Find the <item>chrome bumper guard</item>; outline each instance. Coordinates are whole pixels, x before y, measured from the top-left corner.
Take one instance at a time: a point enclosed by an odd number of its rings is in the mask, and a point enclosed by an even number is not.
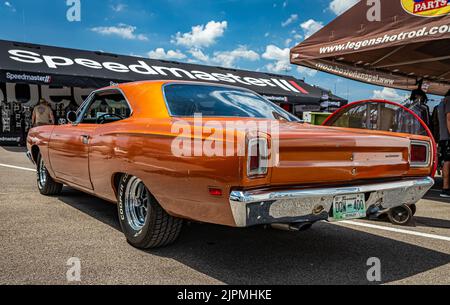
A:
[[[233,191],[230,196],[230,203],[236,226],[243,227],[258,225],[281,223],[315,222],[321,220],[328,220],[333,221],[332,214],[334,196],[358,194],[364,193],[366,197],[366,207],[368,212],[375,207],[379,209],[389,209],[406,204],[415,204],[422,198],[434,184],[434,180],[430,177],[409,180],[357,186],[334,188],[299,189],[272,192],[263,190],[241,191]]]
[[[34,164],[35,164],[35,160],[34,162],[32,155],[30,151],[27,151],[26,154],[27,158]]]

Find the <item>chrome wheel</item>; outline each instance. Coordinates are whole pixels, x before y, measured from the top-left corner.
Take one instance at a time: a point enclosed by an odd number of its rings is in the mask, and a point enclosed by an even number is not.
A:
[[[124,207],[128,222],[131,228],[136,231],[140,231],[144,227],[147,217],[150,202],[149,197],[149,193],[143,182],[139,178],[133,177],[128,183],[126,187],[124,199]]]
[[[41,158],[39,163],[38,170],[37,175],[38,173],[38,180],[39,188],[44,188],[47,182],[47,170],[44,163],[43,159]]]

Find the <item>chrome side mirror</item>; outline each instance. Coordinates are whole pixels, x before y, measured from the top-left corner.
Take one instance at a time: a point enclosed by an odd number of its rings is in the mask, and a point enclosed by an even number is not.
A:
[[[72,124],[75,124],[77,120],[77,116],[76,112],[72,111],[71,111],[67,113],[67,121]]]

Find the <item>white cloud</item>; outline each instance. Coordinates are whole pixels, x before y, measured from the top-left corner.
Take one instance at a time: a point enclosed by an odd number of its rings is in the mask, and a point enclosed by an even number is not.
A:
[[[113,11],[119,13],[117,12],[121,12],[125,10],[127,6],[125,4],[119,3],[120,4],[112,5],[111,8]]]
[[[269,71],[277,73],[290,71],[292,69],[290,63],[290,49],[288,48],[282,49],[274,45],[268,45],[265,52],[262,55],[263,58],[272,62],[265,66]]]
[[[306,67],[300,66],[298,66],[297,69],[298,73],[303,74],[301,75],[306,75],[310,77],[314,77],[317,73],[319,71],[311,69]]]
[[[288,47],[290,46],[293,40],[290,38],[289,38],[285,40],[285,46]]]
[[[100,27],[95,27],[91,29],[94,32],[104,35],[116,36],[120,37],[124,39],[133,40],[147,41],[148,37],[147,36],[143,34],[139,34],[135,33],[136,29],[138,29],[134,26],[123,24],[119,24],[118,26]]]
[[[206,63],[210,62],[210,60],[209,56],[205,54],[202,50],[193,48],[195,49],[193,49],[189,50],[189,53],[194,57],[194,61],[192,62],[201,62]]]
[[[221,65],[225,67],[233,67],[236,61],[240,59],[243,59],[251,61],[256,61],[260,59],[260,55],[254,51],[248,49],[244,46],[241,46],[236,49],[231,51],[224,51],[214,52],[214,56],[213,61],[216,63]]]
[[[200,49],[196,49],[194,48],[188,51],[193,57],[189,62],[197,63],[199,62],[204,63],[218,65],[230,68],[235,66],[236,61],[243,60],[256,61],[260,59],[260,55],[256,52],[252,50],[250,50],[245,46],[240,46],[234,50],[228,51],[218,51],[214,52],[212,56],[206,54]]]
[[[301,24],[300,27],[303,29],[305,36],[306,39],[318,31],[323,28],[323,23],[321,22],[316,21],[312,19],[309,19]]]
[[[282,27],[285,27],[293,23],[298,20],[298,15],[296,14],[292,14],[288,19],[281,23]]]
[[[379,99],[392,101],[397,102],[402,102],[409,98],[407,94],[403,95],[399,94],[397,90],[389,88],[384,88],[381,90],[375,90],[374,89],[372,98],[375,99]]]
[[[187,56],[179,51],[177,50],[169,50],[165,52],[164,48],[158,48],[148,53],[148,57],[154,59],[171,60],[175,59],[176,60],[181,60],[186,58]]]
[[[204,25],[198,25],[192,27],[191,32],[185,33],[178,32],[172,40],[172,42],[178,45],[182,45],[187,47],[194,48],[208,47],[216,43],[216,40],[221,37],[222,37],[228,25],[227,21],[217,22],[211,21]]]
[[[11,11],[16,12],[16,8],[13,6],[11,2],[7,1],[6,2],[5,0],[4,5],[10,9]]]
[[[294,29],[295,30],[292,30],[290,34],[292,35],[294,40],[298,40],[297,41],[302,39],[304,37],[300,34]]]
[[[350,8],[351,7],[355,5],[360,0],[334,0],[330,2],[329,9],[335,13],[336,15],[340,15]]]

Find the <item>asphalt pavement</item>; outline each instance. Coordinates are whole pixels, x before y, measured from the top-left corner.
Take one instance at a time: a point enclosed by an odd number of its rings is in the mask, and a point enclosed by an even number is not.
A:
[[[187,223],[176,245],[149,251],[137,250],[128,245],[119,227],[115,205],[66,187],[59,197],[45,197],[40,195],[37,189],[34,169],[21,148],[0,147],[0,284],[350,284],[450,284],[450,200],[441,200],[438,190],[434,189],[419,203],[415,223],[407,227],[394,226],[385,221],[360,220],[336,224],[318,223],[309,231],[296,233],[260,228],[238,229],[206,224]],[[72,266],[67,264],[70,258],[78,258],[81,265],[81,282],[71,282],[67,280],[67,272]],[[380,261],[381,282],[370,282],[367,277],[371,267],[367,263],[371,257]]]

